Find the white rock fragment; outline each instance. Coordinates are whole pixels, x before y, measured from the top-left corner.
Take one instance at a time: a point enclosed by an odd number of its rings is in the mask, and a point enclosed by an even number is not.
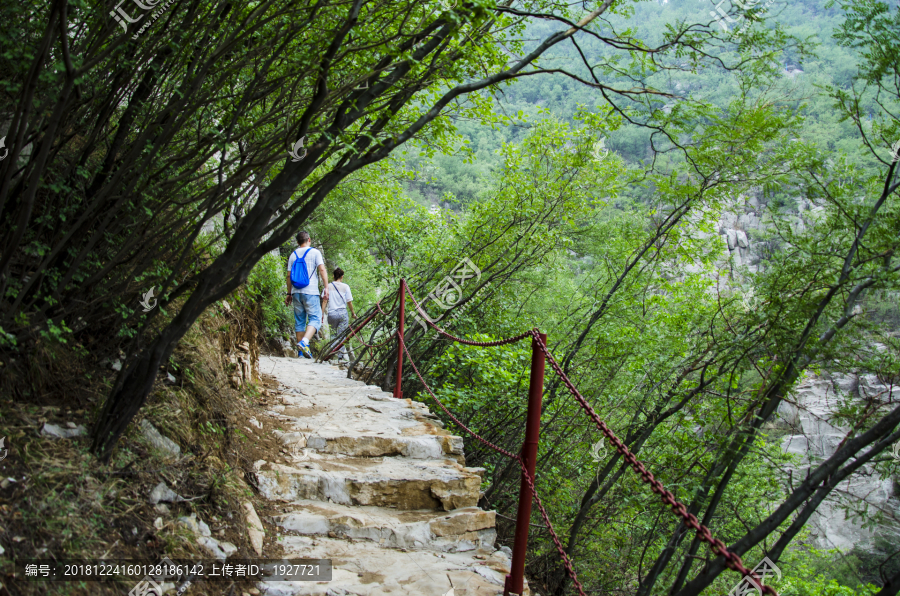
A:
[[[57,438],[72,438],[86,434],[86,428],[80,425],[73,428],[69,428],[65,429],[49,423],[45,423],[41,430],[41,435]]]
[[[179,518],[178,523],[185,526],[195,534],[202,537],[211,537],[211,531],[208,525],[204,522],[196,517],[196,513],[191,515]]]
[[[257,555],[262,556],[262,551],[265,533],[264,528],[251,502],[245,500],[243,507],[245,511],[249,537],[252,546]]]
[[[161,502],[179,502],[184,500],[184,499],[168,487],[164,481],[158,484],[151,492],[149,497],[150,503],[154,505]]]
[[[211,537],[201,536],[197,538],[197,543],[218,560],[223,561],[233,554],[238,550],[236,546],[228,542],[223,541],[221,542]]]
[[[172,457],[180,457],[181,453],[181,448],[171,440],[160,434],[156,428],[148,421],[145,419],[141,421],[141,427],[143,436],[157,449]]]
[[[835,390],[839,392],[843,396],[848,396],[853,394],[858,390],[859,380],[854,374],[832,373],[832,383]]]

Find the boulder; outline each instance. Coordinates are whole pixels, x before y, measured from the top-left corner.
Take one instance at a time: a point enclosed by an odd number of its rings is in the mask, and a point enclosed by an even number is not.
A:
[[[861,397],[883,401],[888,401],[892,398],[900,398],[900,386],[896,386],[891,387],[887,384],[883,382],[874,374],[859,375],[858,389]]]
[[[725,232],[727,245],[729,250],[733,250],[737,245],[737,235],[736,230],[732,229],[727,229]]]
[[[832,373],[831,376],[832,380],[832,384],[836,392],[844,396],[847,396],[856,394],[859,386],[859,380],[854,374]]]

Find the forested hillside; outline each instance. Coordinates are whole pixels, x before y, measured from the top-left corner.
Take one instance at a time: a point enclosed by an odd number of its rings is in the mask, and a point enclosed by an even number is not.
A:
[[[527,77],[501,90],[487,109],[500,124],[489,127],[470,120],[455,121],[460,138],[453,154],[440,154],[428,161],[410,157],[407,167],[417,172],[417,183],[410,185],[409,194],[436,202],[450,192],[457,201],[464,202],[475,199],[481,186],[475,181],[500,162],[495,152],[503,143],[521,141],[532,122],[547,114],[563,118],[574,118],[580,107],[601,111],[608,108],[603,93],[567,76],[555,75],[549,78]],[[852,50],[839,44],[832,33],[844,17],[840,7],[831,2],[800,2],[769,5],[762,15],[772,27],[772,20],[796,39],[772,56],[788,78],[778,88],[789,95],[791,108],[803,108],[805,119],[798,135],[801,139],[817,142],[823,149],[857,155],[857,135],[852,123],[844,121],[821,88],[830,85],[845,88],[851,84],[856,71],[857,57]],[[654,98],[635,105],[631,102],[620,102],[621,108],[635,110],[638,114],[648,110],[670,109],[684,96],[707,101],[716,106],[727,106],[741,90],[739,78],[720,69],[706,68],[693,72],[685,68],[687,61],[674,59],[668,65],[682,68],[652,73],[644,79],[656,89],[672,96]],[[685,1],[662,2],[644,2],[633,4],[633,14],[610,18],[610,25],[641,39],[650,47],[662,43],[667,27],[682,21],[690,23],[707,22],[710,7],[704,2]],[[576,45],[571,43],[557,46],[541,58],[541,67],[565,69],[578,77],[591,79],[581,56],[591,64],[612,57],[615,51],[596,39],[585,38]],[[630,164],[644,163],[652,158],[650,131],[643,127],[626,124],[609,134],[606,145]],[[627,87],[628,79],[611,70],[603,73],[603,83]],[[531,37],[541,37],[550,25],[538,22],[528,28]],[[866,106],[866,115],[872,118],[874,106]],[[470,164],[465,158],[474,153],[475,161]]]
[[[880,0],[520,2],[217,2],[201,6],[175,1],[138,33],[136,2],[123,22],[108,2],[99,7],[61,2],[3,5],[1,131],[7,152],[0,164],[0,392],[0,436],[34,436],[27,408],[58,407],[75,391],[91,433],[80,449],[99,470],[119,466],[143,414],[170,411],[164,376],[198,360],[192,354],[204,334],[219,334],[232,389],[251,401],[259,395],[261,376],[241,375],[241,353],[295,354],[294,309],[284,303],[287,263],[301,229],[309,232],[329,271],[342,268],[358,315],[348,331],[318,334],[312,348],[321,361],[345,339],[355,351],[347,374],[389,390],[397,383],[401,279],[411,288],[405,306],[403,396],[428,403],[448,430],[465,438],[465,466],[484,469],[479,507],[497,512],[498,543],[512,546],[520,487],[520,465],[490,446],[518,454],[524,437],[532,350],[530,340],[487,348],[453,341],[433,327],[472,342],[493,342],[538,328],[560,370],[546,369],[535,487],[558,539],[534,506],[526,572],[533,593],[631,596],[774,593],[790,596],[894,595],[900,593],[900,265],[900,3]],[[27,541],[28,554],[75,558],[115,548],[99,537],[90,543]],[[173,401],[194,413],[177,436],[196,436],[234,397]],[[750,570],[765,558],[780,571],[757,588],[697,528],[701,524]],[[45,507],[11,484],[0,489],[4,507],[21,507],[36,519]],[[679,516],[634,468],[634,456],[685,508]],[[574,388],[622,442],[617,445],[586,415]],[[0,526],[0,545],[9,553],[18,543]],[[14,455],[14,466],[35,465],[35,456]],[[478,274],[453,278],[462,264]],[[210,393],[189,377],[194,394]],[[456,418],[438,411],[436,397]]]

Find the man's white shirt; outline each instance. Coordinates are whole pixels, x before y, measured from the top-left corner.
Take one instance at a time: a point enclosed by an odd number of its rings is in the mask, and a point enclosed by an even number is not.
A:
[[[291,272],[294,261],[298,258],[302,257],[306,252],[305,261],[310,282],[305,288],[297,288],[292,285],[292,293],[319,295],[318,265],[324,265],[324,260],[320,251],[314,248],[308,247],[304,248],[296,248],[289,257],[287,268],[288,273]]]

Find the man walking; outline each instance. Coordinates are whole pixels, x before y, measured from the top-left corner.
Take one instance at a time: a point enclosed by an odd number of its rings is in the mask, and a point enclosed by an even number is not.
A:
[[[313,358],[309,346],[309,340],[322,325],[322,313],[319,290],[319,278],[325,287],[321,297],[327,301],[329,295],[327,274],[321,252],[310,247],[311,239],[307,232],[301,231],[296,236],[298,247],[290,256],[287,268],[287,293],[285,304],[293,304],[298,355],[307,358]],[[304,284],[303,273],[304,268],[309,283]],[[298,259],[302,260],[294,272],[294,264]]]

